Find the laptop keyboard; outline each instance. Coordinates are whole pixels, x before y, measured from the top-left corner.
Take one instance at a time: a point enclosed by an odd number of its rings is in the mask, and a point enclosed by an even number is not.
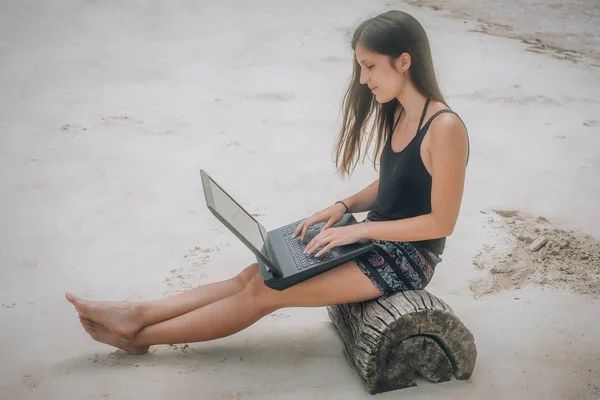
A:
[[[333,258],[333,254],[329,251],[319,257],[313,257],[320,249],[309,255],[303,253],[306,247],[310,242],[321,230],[325,223],[323,222],[313,225],[307,232],[304,241],[300,237],[292,238],[292,237],[299,224],[299,222],[284,227],[280,229],[282,233],[298,269],[306,269]]]

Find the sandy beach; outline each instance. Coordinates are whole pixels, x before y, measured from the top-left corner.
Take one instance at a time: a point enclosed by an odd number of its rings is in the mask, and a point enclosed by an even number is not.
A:
[[[595,0],[538,4],[531,1],[460,1],[388,2],[384,1],[274,2],[95,2],[80,0],[41,2],[8,0],[0,4],[0,349],[0,399],[377,399],[599,400],[600,396],[600,47],[600,8]],[[460,218],[428,291],[445,300],[474,335],[479,355],[471,380],[433,384],[421,379],[417,387],[370,396],[343,355],[343,346],[324,308],[279,310],[238,334],[213,342],[153,347],[148,355],[132,356],[91,340],[80,325],[73,307],[62,297],[66,291],[88,299],[140,301],[161,298],[200,285],[228,278],[255,261],[253,254],[210,214],[204,203],[199,172],[203,167],[269,230],[301,218],[359,190],[378,178],[368,159],[348,181],[337,178],[331,152],[338,129],[340,105],[350,74],[353,54],[347,41],[360,21],[393,8],[414,14],[429,34],[438,80],[450,106],[461,115],[470,133],[471,155]],[[530,247],[539,239],[545,241],[537,250]]]

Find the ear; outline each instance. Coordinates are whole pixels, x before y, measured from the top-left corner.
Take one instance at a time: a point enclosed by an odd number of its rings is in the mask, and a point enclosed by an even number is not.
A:
[[[405,52],[400,55],[396,60],[395,65],[396,63],[396,69],[401,73],[405,72],[410,68],[411,64],[411,58],[410,54]]]

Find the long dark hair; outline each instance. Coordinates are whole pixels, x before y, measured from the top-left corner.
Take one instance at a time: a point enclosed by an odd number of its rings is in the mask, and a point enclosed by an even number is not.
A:
[[[399,11],[390,11],[367,20],[360,24],[354,33],[351,42],[351,48],[355,49],[357,42],[370,51],[388,56],[391,64],[403,53],[408,53],[411,57],[411,65],[409,69],[410,78],[417,90],[425,97],[446,104],[438,85],[434,70],[428,38],[421,24],[409,14]],[[360,65],[354,57],[352,79],[343,99],[342,125],[336,143],[335,160],[338,173],[343,177],[351,174],[361,157],[364,136],[368,137],[365,149],[366,153],[376,133],[376,140],[373,155],[373,166],[376,167],[376,158],[387,138],[386,129],[394,115],[397,106],[401,106],[396,98],[385,104],[377,103],[374,96],[367,86],[360,83]],[[370,132],[366,132],[368,121],[374,117]]]

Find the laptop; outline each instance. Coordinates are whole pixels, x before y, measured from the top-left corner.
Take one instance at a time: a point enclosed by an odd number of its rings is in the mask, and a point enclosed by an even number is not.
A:
[[[217,219],[221,222],[255,254],[260,271],[266,285],[277,290],[283,290],[310,278],[329,270],[373,249],[374,245],[367,239],[353,244],[335,247],[318,258],[313,256],[318,252],[308,255],[303,253],[307,245],[321,230],[325,223],[321,222],[310,227],[304,240],[299,237],[293,239],[293,234],[302,220],[297,221],[268,232],[254,217],[245,210],[214,181],[205,171],[201,170],[201,178],[207,207]],[[351,213],[346,213],[334,227],[344,226],[358,223]]]

